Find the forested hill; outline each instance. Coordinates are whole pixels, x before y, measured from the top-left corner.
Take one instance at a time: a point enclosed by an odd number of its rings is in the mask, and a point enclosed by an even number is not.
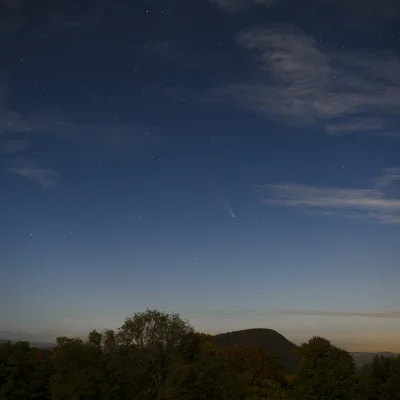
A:
[[[218,347],[228,347],[234,345],[242,345],[248,347],[266,347],[272,355],[280,360],[283,364],[287,373],[294,373],[298,364],[299,360],[294,351],[298,347],[284,337],[284,336],[272,329],[255,328],[253,329],[249,329],[230,332],[219,334],[214,336],[214,340]]]

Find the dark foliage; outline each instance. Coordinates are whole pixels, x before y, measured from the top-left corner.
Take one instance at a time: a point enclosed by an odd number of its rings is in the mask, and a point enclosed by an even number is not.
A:
[[[309,342],[301,345],[297,351],[300,357],[300,361],[296,375],[296,377],[293,382],[293,398],[300,400],[317,400],[324,399],[329,400],[344,399],[353,400],[356,396],[356,367],[352,356],[347,352],[332,345],[329,340],[319,337],[313,337]]]
[[[364,366],[360,371],[360,381],[365,397],[364,395],[365,400],[400,400],[400,355],[396,356],[390,356],[376,355],[373,360]]]
[[[51,354],[49,350],[44,350],[30,347],[29,343],[25,342],[16,342],[12,344],[10,342],[0,345],[0,400],[13,399],[17,400],[42,399],[50,399],[49,386],[52,367],[50,358]]]
[[[90,332],[86,340],[77,338],[59,337],[53,350],[39,349],[31,346],[26,342],[7,342],[0,344],[0,400],[210,400],[315,400],[319,399],[344,400],[400,400],[400,357],[377,356],[358,372],[351,354],[336,347],[324,338],[314,337],[298,348],[275,331],[260,329],[232,332],[214,337],[195,332],[193,328],[176,314],[168,314],[151,310],[128,317],[118,331]],[[285,375],[284,364],[277,354],[286,355],[295,350],[296,369],[295,374]]]

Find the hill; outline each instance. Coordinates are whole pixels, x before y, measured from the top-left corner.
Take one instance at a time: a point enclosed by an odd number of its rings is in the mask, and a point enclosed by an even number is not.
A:
[[[293,351],[298,347],[288,340],[282,335],[275,331],[270,329],[256,328],[254,329],[250,329],[242,330],[219,334],[214,336],[215,343],[222,348],[234,345],[242,345],[252,347],[266,347],[272,355],[281,360],[285,368],[286,373],[294,373],[299,360]]]

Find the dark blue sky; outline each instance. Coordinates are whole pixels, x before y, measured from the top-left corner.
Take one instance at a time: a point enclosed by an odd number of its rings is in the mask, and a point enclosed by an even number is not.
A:
[[[400,248],[400,9],[395,0],[375,2],[335,0],[292,1],[288,0],[108,1],[56,1],[0,0],[0,336],[52,341],[59,334],[80,335],[93,328],[117,328],[130,313],[152,308],[179,312],[198,329],[212,333],[251,327],[274,328],[296,343],[319,334],[350,350],[399,350],[400,298],[398,289]]]

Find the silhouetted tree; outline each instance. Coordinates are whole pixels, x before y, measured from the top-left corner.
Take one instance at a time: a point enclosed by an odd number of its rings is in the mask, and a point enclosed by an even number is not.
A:
[[[54,369],[52,379],[51,390],[52,400],[63,400],[68,399],[75,400],[88,400],[100,398],[105,375],[103,366],[101,349],[87,343],[80,339],[61,337],[57,339],[57,346],[53,351],[52,360]]]
[[[283,399],[285,395],[286,383],[283,371],[284,371],[283,364],[269,353],[265,347],[248,347],[236,345],[224,349],[222,353],[226,360],[234,369],[235,373],[241,374],[245,379],[245,381],[252,395],[252,399],[273,399],[278,400]]]
[[[297,373],[293,383],[294,385],[292,395],[295,400],[331,400],[346,399],[353,400],[356,395],[356,367],[352,356],[346,351],[332,345],[329,340],[319,337],[314,337],[307,343],[303,343],[299,348],[297,352],[300,357],[300,361]]]
[[[246,384],[245,378],[239,373],[236,373],[233,366],[229,361],[216,346],[210,337],[200,334],[195,334],[187,336],[187,342],[180,347],[182,352],[171,366],[170,372],[163,387],[160,391],[158,400],[188,400],[192,399],[205,400],[211,399],[216,400],[243,400],[247,398],[250,393]]]
[[[400,400],[400,356],[394,357],[386,357],[382,355],[378,355],[373,358],[373,360],[360,369],[359,375],[361,387],[366,400]]]
[[[17,342],[13,344],[8,342],[0,346],[0,400],[8,400],[49,399],[49,383],[51,370],[50,357],[50,351],[31,348],[28,342]]]
[[[400,400],[400,357],[389,357],[377,356],[357,373],[354,361],[349,353],[332,345],[329,340],[316,336],[296,349],[300,361],[295,375],[285,376],[283,364],[267,350],[262,334],[266,333],[281,344],[286,342],[275,331],[251,330],[219,336],[220,345],[215,337],[197,332],[177,314],[169,314],[153,310],[148,310],[129,317],[117,331],[107,330],[102,333],[95,330],[89,333],[86,339],[58,337],[56,346],[52,351],[33,348],[27,342],[7,343],[0,345],[0,400],[227,400]],[[237,336],[243,343],[237,346],[231,343]],[[256,347],[251,338],[258,338],[260,347]]]
[[[99,349],[103,348],[102,347],[102,340],[103,342],[102,334],[98,332],[96,331],[98,330],[94,330],[90,332],[87,339],[87,344],[91,345]]]
[[[186,336],[194,331],[187,321],[182,320],[179,315],[174,313],[170,314],[153,310],[147,310],[146,312],[140,313],[135,313],[131,318],[127,318],[117,333],[117,343],[125,353],[133,354],[136,366],[141,369],[146,374],[140,378],[143,385],[142,390],[147,393],[152,392],[150,396],[155,395],[162,388],[167,377],[168,369],[169,365],[177,352],[178,347]],[[147,377],[151,379],[144,379]]]

